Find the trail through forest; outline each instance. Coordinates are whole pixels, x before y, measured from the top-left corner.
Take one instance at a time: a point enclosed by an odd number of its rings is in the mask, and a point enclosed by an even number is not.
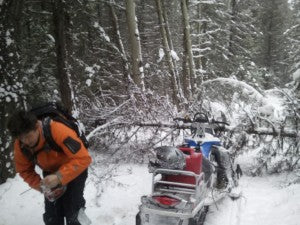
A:
[[[295,184],[285,175],[278,176],[256,177],[250,177],[244,176],[240,181],[240,185],[242,192],[242,196],[240,199],[233,201],[228,197],[210,207],[206,220],[205,225],[283,225],[299,225],[300,217],[300,184]],[[135,225],[135,218],[140,202],[140,197],[145,194],[149,194],[151,189],[151,176],[148,172],[147,167],[134,165],[125,165],[119,167],[114,176],[104,184],[100,185],[100,190],[95,183],[93,175],[89,176],[85,193],[87,201],[87,214],[91,219],[93,225],[103,224],[108,225]],[[28,189],[26,184],[19,177],[10,180],[6,183],[0,186],[0,203],[1,207],[0,214],[0,225],[37,225],[42,224],[43,202],[42,195],[32,190],[23,193],[23,191]]]

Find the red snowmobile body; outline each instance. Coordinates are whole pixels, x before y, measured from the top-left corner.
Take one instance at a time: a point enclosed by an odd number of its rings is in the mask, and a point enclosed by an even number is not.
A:
[[[213,175],[210,179],[205,179],[205,175],[202,171],[202,153],[196,152],[194,148],[180,147],[178,148],[185,154],[186,166],[184,170],[156,169],[153,173],[152,194],[148,196],[142,196],[140,210],[135,221],[137,225],[184,225],[199,225],[203,223],[208,208],[205,204],[205,199],[210,186],[213,185],[212,179]]]

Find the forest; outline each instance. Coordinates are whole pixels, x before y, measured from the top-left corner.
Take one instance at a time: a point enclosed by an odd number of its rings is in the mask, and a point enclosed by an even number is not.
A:
[[[109,172],[120,162],[145,163],[153,147],[162,144],[171,144],[185,131],[174,124],[173,117],[193,116],[197,112],[204,112],[212,119],[224,114],[229,125],[222,137],[234,157],[255,150],[255,165],[246,172],[252,175],[290,171],[299,168],[300,84],[300,1],[292,0],[116,0],[0,0],[0,166],[0,184],[15,175],[11,137],[6,128],[7,119],[17,109],[29,109],[45,102],[60,101],[84,126],[95,164],[108,165],[106,171],[102,171],[99,180],[109,177]]]

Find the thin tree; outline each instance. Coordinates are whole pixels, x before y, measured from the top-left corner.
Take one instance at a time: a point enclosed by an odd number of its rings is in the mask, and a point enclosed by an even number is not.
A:
[[[188,0],[181,0],[181,6],[183,23],[184,37],[184,43],[186,51],[188,58],[187,57],[188,62],[190,78],[191,88],[192,93],[194,93],[196,88],[195,66],[194,59],[193,60],[192,45],[191,40],[189,19],[188,6]]]
[[[228,50],[229,54],[228,57],[232,57],[235,53],[234,54],[234,49],[233,44],[235,36],[235,27],[237,10],[237,4],[236,0],[230,0],[230,9],[231,23],[229,31],[229,37]]]
[[[115,34],[117,43],[118,50],[121,55],[123,68],[124,78],[124,79],[127,85],[128,83],[129,85],[130,75],[129,65],[125,50],[121,35],[120,30],[120,26],[119,24],[117,15],[115,11],[115,5],[114,7],[115,2],[114,0],[110,0],[109,5],[112,21],[113,26],[113,30]]]
[[[144,84],[144,72],[142,56],[140,40],[139,32],[137,24],[137,20],[135,10],[135,0],[126,0],[126,10],[127,24],[129,32],[129,42],[131,51],[132,71],[132,77],[135,84],[143,90],[145,89]]]
[[[156,0],[157,11],[158,15],[159,22],[161,35],[165,54],[166,56],[169,72],[171,76],[170,76],[172,95],[173,101],[175,105],[179,106],[179,96],[178,77],[177,72],[174,65],[174,60],[173,62],[171,53],[170,44],[170,37],[168,37],[167,27],[167,23],[164,16],[161,0]]]
[[[173,44],[172,35],[170,29],[169,24],[166,7],[165,2],[166,1],[162,0],[162,4],[163,20],[164,18],[166,32],[171,52],[174,52],[175,54],[175,49]],[[172,61],[173,61],[176,78],[178,82],[178,87],[180,96],[184,97],[182,93],[181,87],[178,70],[177,61],[178,59],[173,56],[172,57]]]
[[[53,2],[53,13],[54,29],[55,39],[56,53],[57,71],[56,75],[58,82],[61,95],[61,100],[65,107],[71,112],[73,108],[74,104],[73,102],[74,98],[74,94],[72,90],[71,83],[71,76],[69,72],[68,64],[67,45],[66,41],[67,37],[66,31],[67,29],[67,15],[66,4],[64,0],[58,0]]]

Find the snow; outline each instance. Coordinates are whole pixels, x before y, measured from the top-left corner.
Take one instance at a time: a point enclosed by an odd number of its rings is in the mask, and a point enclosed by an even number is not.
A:
[[[52,43],[55,43],[55,39],[54,38],[51,34],[47,34],[47,36]]]
[[[102,37],[108,42],[110,42],[110,40],[109,36],[105,33],[104,29],[100,26],[98,22],[95,22],[93,25],[94,28],[98,28]]]
[[[293,80],[296,81],[300,81],[300,69],[296,70],[293,74]]]
[[[96,28],[98,28],[99,27],[99,23],[97,22],[95,22],[93,26]]]
[[[171,55],[174,60],[179,61],[180,60],[177,54],[174,50],[171,50]]]
[[[263,103],[263,106],[259,108],[259,112],[267,116],[271,116],[271,118],[278,120],[282,119],[282,121],[285,117],[285,109],[283,99],[278,96],[278,92],[276,95],[276,90],[271,90],[269,91],[265,91],[264,95],[265,95]]]
[[[7,103],[11,102],[11,98],[7,96],[5,100]]]
[[[110,39],[108,35],[107,35],[102,27],[99,27],[99,29],[101,33],[101,34],[107,42],[110,42]]]
[[[161,47],[159,50],[159,59],[157,61],[158,63],[161,62],[161,61],[163,58],[165,54],[163,49]]]
[[[95,72],[96,71],[92,68],[94,67],[87,67],[86,66],[85,71],[89,73],[90,76],[93,76]]]
[[[291,174],[284,174],[275,176],[250,177],[246,176],[240,180],[240,187],[242,191],[242,197],[234,201],[227,197],[211,206],[207,215],[205,225],[240,225],[299,225],[300,213],[300,184],[292,181]],[[151,189],[151,177],[145,165],[121,165],[110,179],[103,183],[100,193],[100,197],[92,175],[89,176],[85,191],[85,197],[87,201],[87,205],[86,213],[94,225],[98,224],[113,225],[131,225],[135,224],[135,216],[138,211],[141,196],[150,193]],[[14,179],[10,179],[4,184],[0,185],[0,203],[2,207],[0,214],[0,225],[22,225],[43,224],[42,220],[43,208],[43,196],[37,192],[32,190],[26,191],[28,187],[18,175]]]
[[[245,90],[250,92],[254,94],[256,98],[261,99],[263,98],[263,95],[258,91],[254,88],[246,83],[246,82],[231,78],[215,78],[217,79],[208,80],[203,82],[202,85],[206,85],[215,82],[220,82],[224,84],[229,85],[233,87],[241,87]]]
[[[92,180],[92,175],[89,176],[85,190],[86,206],[86,213],[92,221],[92,224],[119,225],[129,225],[134,224],[135,216],[138,211],[138,206],[140,203],[140,198],[142,195],[149,194],[151,190],[151,177],[146,166],[132,165],[124,165],[119,167],[115,176],[108,181],[106,183],[100,198],[96,196],[98,192],[95,185]],[[32,190],[27,191],[28,187],[18,175],[13,179],[8,179],[8,181],[0,186],[0,204],[2,207],[0,211],[0,225],[28,225],[43,224],[42,217],[44,210],[43,196],[36,191]]]
[[[226,198],[211,206],[204,225],[283,225],[299,225],[300,217],[300,171],[273,176],[250,177],[252,173],[257,167],[257,157],[266,145],[262,144],[259,148],[254,149],[250,149],[242,155],[239,155],[235,162],[240,163],[245,175],[240,181],[240,187],[242,191],[242,197],[236,201]],[[151,178],[146,165],[121,165],[109,178],[101,179],[99,184],[97,179],[100,173],[90,173],[85,190],[85,196],[87,201],[87,205],[86,213],[94,225],[100,224],[109,225],[135,225],[135,216],[138,211],[141,196],[150,193],[151,189]],[[43,196],[34,190],[29,190],[27,185],[18,175],[14,178],[9,180],[0,186],[0,225],[27,225],[43,224],[42,220],[43,208]],[[243,91],[243,95],[251,95],[260,100],[260,107],[255,108],[259,112],[274,119],[279,119],[283,118],[285,110],[283,101],[277,93],[279,90],[269,90],[261,94],[257,90],[243,82],[235,79],[223,78],[219,78],[214,80],[204,82],[204,85],[211,84],[218,82],[234,87],[240,87]],[[115,118],[109,122],[96,128],[87,135],[88,140],[98,132],[106,128],[112,124],[119,122],[123,118]],[[226,108],[222,103],[213,102],[210,107],[226,112]],[[94,64],[92,67],[86,67],[86,72],[92,77],[97,68]],[[99,166],[93,164],[92,169],[95,171],[106,171]],[[137,139],[143,139],[148,133],[144,133]],[[0,88],[0,92],[6,93],[6,89]],[[241,110],[241,106],[236,105],[237,110]],[[233,99],[238,97],[237,92]],[[122,107],[124,103],[114,110]],[[253,138],[253,142],[258,141]],[[251,139],[249,144],[251,147]],[[297,178],[293,180],[293,176]]]
[[[9,31],[6,31],[6,45],[9,46],[14,42],[10,37],[11,35]]]
[[[259,108],[259,113],[263,115],[268,116],[272,115],[274,111],[274,107],[272,105],[268,104],[266,105],[265,105]]]
[[[26,72],[29,74],[31,74],[35,73],[35,70],[32,68],[29,69],[28,68]]]
[[[262,177],[243,177],[240,184],[243,194],[241,198],[235,201],[228,198],[225,199],[216,206],[211,207],[207,216],[205,225],[216,225],[222,221],[222,225],[254,225],[252,224],[261,225],[298,225],[300,216],[299,214],[300,206],[300,184],[295,184],[288,186],[282,186],[286,178],[284,174],[280,176]]]
[[[7,36],[6,41],[7,46],[10,46],[13,42],[14,41],[10,38],[8,37]]]
[[[92,82],[92,80],[91,79],[87,79],[86,82],[86,84],[89,88]]]

